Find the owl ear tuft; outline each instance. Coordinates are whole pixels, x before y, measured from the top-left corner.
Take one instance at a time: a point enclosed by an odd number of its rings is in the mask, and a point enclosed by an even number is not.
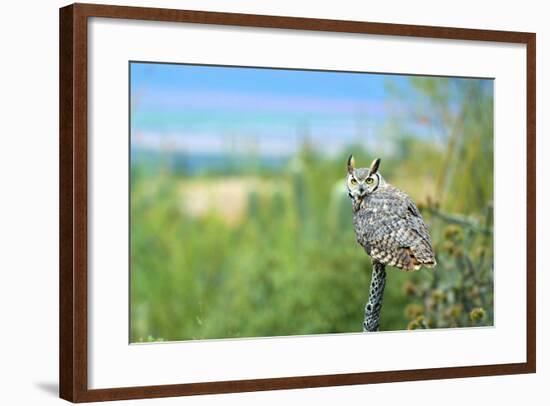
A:
[[[347,169],[349,174],[352,174],[355,168],[355,160],[353,156],[354,155],[350,155],[347,162]]]
[[[376,158],[371,164],[369,171],[369,176],[374,174],[378,171],[379,167],[381,161],[380,158]]]

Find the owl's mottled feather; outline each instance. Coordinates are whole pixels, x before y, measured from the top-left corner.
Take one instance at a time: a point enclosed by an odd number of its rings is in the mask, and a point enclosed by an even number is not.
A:
[[[397,188],[388,184],[383,184],[372,193],[365,196],[356,207],[353,218],[357,241],[371,257],[385,265],[394,266],[409,271],[418,269],[422,266],[432,266],[436,264],[428,230],[419,211],[413,201],[403,192]]]

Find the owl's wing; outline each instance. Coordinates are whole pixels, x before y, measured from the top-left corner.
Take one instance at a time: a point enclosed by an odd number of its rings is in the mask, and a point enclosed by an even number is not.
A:
[[[418,234],[422,239],[426,240],[427,243],[431,245],[430,235],[427,227],[420,212],[414,202],[407,196],[407,209],[405,213],[404,212],[404,217],[409,220],[410,225]]]
[[[372,221],[369,238],[371,250],[370,254],[374,259],[391,266],[395,266],[407,270],[417,269],[422,265],[433,265],[435,261],[428,229],[418,209],[412,200],[403,192],[396,187],[379,194],[376,200],[371,203],[367,211],[370,211]]]
[[[429,231],[415,203],[407,196],[407,209],[404,218],[408,227],[412,232],[404,234],[409,238],[404,238],[401,242],[403,248],[410,250],[409,255],[413,257],[414,269],[418,269],[416,267],[422,265],[433,266],[436,264]]]

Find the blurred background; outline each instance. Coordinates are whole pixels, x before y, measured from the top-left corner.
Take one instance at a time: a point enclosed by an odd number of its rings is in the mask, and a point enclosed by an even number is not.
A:
[[[345,190],[346,158],[353,152],[358,166],[368,166],[374,157],[382,158],[380,171],[387,181],[407,192],[418,205],[430,229],[438,263],[435,271],[424,269],[409,274],[389,267],[380,330],[485,326],[493,324],[493,80],[297,70],[142,63],[130,64],[130,100],[131,202],[130,337],[132,342],[335,333],[362,331],[363,311],[368,295],[371,267],[370,259],[355,240],[350,202]]]

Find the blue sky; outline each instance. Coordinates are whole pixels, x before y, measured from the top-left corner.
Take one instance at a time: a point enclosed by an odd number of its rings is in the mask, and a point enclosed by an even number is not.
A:
[[[404,114],[422,103],[421,96],[410,84],[407,76],[359,73],[209,66],[145,63],[132,62],[131,67],[131,126],[132,146],[140,148],[161,148],[165,145],[192,153],[217,153],[230,147],[240,149],[254,148],[262,154],[289,155],[297,148],[306,134],[322,150],[334,152],[353,140],[368,144],[376,143],[391,115]],[[389,88],[399,89],[399,98],[390,92]]]

